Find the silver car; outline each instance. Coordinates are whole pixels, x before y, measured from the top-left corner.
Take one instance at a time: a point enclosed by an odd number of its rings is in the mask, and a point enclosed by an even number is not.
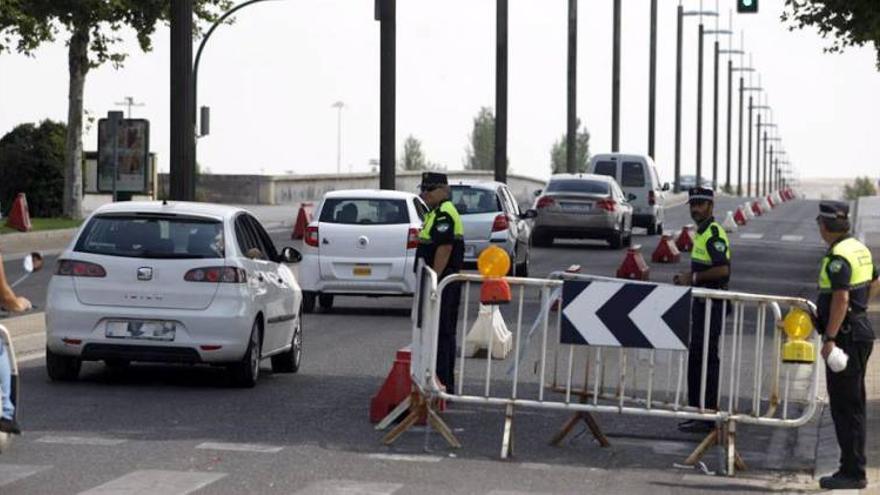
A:
[[[588,174],[557,174],[552,176],[543,191],[538,191],[534,209],[536,213],[533,229],[533,243],[537,246],[551,246],[555,238],[606,239],[614,249],[631,244],[633,208],[615,180],[609,176]]]
[[[495,182],[461,182],[451,185],[451,200],[461,216],[464,226],[465,255],[464,260],[466,264],[471,265],[475,263],[481,252],[491,245],[495,245],[505,250],[511,256],[511,275],[526,277],[528,273],[531,229],[528,221],[535,213],[531,211],[521,212],[516,200],[506,184]]]

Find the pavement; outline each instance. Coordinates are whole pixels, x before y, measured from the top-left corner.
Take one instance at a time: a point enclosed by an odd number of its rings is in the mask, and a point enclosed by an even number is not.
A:
[[[455,404],[445,415],[464,444],[463,450],[448,450],[437,436],[418,429],[390,447],[384,447],[366,419],[369,400],[387,374],[394,351],[408,343],[411,336],[408,299],[339,298],[332,311],[306,315],[304,365],[296,375],[272,375],[267,369],[254,390],[230,389],[221,370],[206,367],[135,365],[123,370],[109,370],[99,363],[85,363],[80,381],[73,383],[49,383],[43,368],[43,328],[40,314],[0,322],[12,328],[22,375],[21,420],[26,431],[0,459],[0,493],[43,493],[305,493],[437,494],[442,493],[540,494],[585,492],[617,494],[700,493],[809,492],[815,490],[814,472],[821,425],[818,419],[798,430],[741,427],[737,443],[750,468],[733,479],[675,468],[700,438],[676,431],[674,421],[613,415],[598,417],[613,446],[602,449],[581,431],[558,448],[546,444],[568,415],[552,412],[523,410],[517,413],[516,454],[511,461],[498,461],[503,411]],[[814,297],[815,271],[824,249],[814,229],[815,201],[788,202],[731,236],[734,259],[732,290]],[[532,272],[536,277],[579,263],[587,273],[612,275],[624,254],[597,242],[564,242],[532,251]],[[43,301],[50,269],[21,285],[22,292],[36,301]],[[679,265],[651,265],[651,280],[663,281],[687,267],[684,260]],[[670,209],[666,227],[674,231],[690,221],[683,205]],[[281,225],[272,234],[277,245],[289,245],[289,230]],[[637,234],[635,239],[648,255],[658,238]],[[733,206],[733,199],[718,199],[718,217]],[[706,457],[707,470],[717,470],[718,459],[714,452]],[[6,262],[12,279],[21,271],[16,261]],[[533,318],[535,304],[530,303],[525,318]],[[872,467],[880,459],[872,450]]]

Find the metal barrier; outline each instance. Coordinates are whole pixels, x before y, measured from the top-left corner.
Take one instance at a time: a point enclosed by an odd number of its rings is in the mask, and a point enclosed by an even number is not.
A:
[[[389,444],[421,416],[427,416],[433,427],[439,430],[451,445],[459,446],[457,439],[431,408],[437,400],[505,407],[505,418],[501,454],[504,459],[513,451],[512,427],[515,407],[569,411],[575,414],[553,440],[558,443],[583,419],[601,445],[609,445],[591,414],[619,414],[713,421],[718,426],[684,462],[693,466],[712,445],[721,444],[725,447],[724,469],[730,475],[746,467],[736,452],[735,439],[737,423],[789,428],[801,427],[812,418],[817,408],[819,358],[810,364],[785,364],[781,362],[782,332],[776,327],[782,318],[781,306],[801,308],[815,315],[815,305],[806,299],[692,288],[692,299],[705,301],[699,408],[682,403],[687,352],[569,345],[559,344],[563,309],[552,315],[553,301],[559,299],[564,281],[624,281],[606,277],[557,272],[547,279],[507,278],[513,292],[515,319],[513,360],[505,373],[489,356],[475,367],[462,351],[458,357],[456,390],[445,390],[435,378],[440,302],[444,288],[453,283],[463,283],[463,324],[459,325],[459,343],[471,319],[470,300],[472,287],[484,281],[479,275],[457,274],[437,282],[437,275],[427,267],[420,268],[419,290],[414,303],[411,377],[415,387],[410,417],[383,439]],[[721,334],[718,340],[720,362],[717,404],[706,404],[709,340],[713,304],[722,304]],[[524,305],[536,302],[525,295],[532,290],[538,291],[538,315],[527,332],[523,327]],[[573,373],[583,367],[583,381],[577,383]],[[819,349],[819,335],[813,334],[814,349]],[[766,331],[773,332],[768,346]],[[773,324],[768,324],[768,310]]]

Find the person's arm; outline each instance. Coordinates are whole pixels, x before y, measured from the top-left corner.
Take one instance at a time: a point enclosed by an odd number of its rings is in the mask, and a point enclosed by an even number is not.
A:
[[[834,256],[825,267],[831,285],[832,295],[827,322],[824,329],[824,335],[828,338],[836,338],[845,320],[849,306],[849,295],[851,272],[851,266],[845,258]],[[823,343],[822,355],[825,359],[836,345],[833,341]]]
[[[880,291],[880,280],[878,280],[878,271],[875,265],[873,272],[873,275],[871,284],[869,290],[869,301],[877,296]]]
[[[6,278],[3,263],[2,256],[0,256],[0,308],[13,312],[21,312],[29,310],[31,308],[31,304],[27,299],[17,296],[9,285]]]
[[[695,285],[727,279],[730,277],[730,263],[727,257],[727,252],[729,248],[728,243],[717,234],[708,240],[706,248],[712,262],[712,267],[706,270],[699,272],[683,272],[675,276],[674,281],[675,285]]]
[[[453,245],[451,244],[438,245],[435,251],[433,269],[438,275],[442,275],[446,268],[452,252]]]

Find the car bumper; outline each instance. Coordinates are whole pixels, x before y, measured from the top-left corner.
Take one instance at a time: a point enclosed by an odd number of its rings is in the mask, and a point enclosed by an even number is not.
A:
[[[611,214],[576,214],[543,212],[536,218],[532,233],[543,234],[549,232],[567,233],[572,237],[598,237],[609,234],[615,230],[619,223],[618,216]]]
[[[481,253],[491,246],[496,246],[504,250],[513,260],[515,253],[515,242],[507,237],[501,238],[485,240],[466,240],[465,245],[464,262],[468,264],[476,263]]]
[[[46,314],[46,330],[47,346],[53,353],[78,357],[85,360],[118,359],[147,362],[226,363],[239,361],[245,353],[255,316],[245,298],[231,292],[225,296],[219,293],[206,310],[186,310],[87,305],[79,302],[70,285],[54,284],[50,288]],[[174,322],[176,327],[173,341],[107,337],[107,323],[114,320],[141,320]]]
[[[413,294],[415,285],[415,272],[414,267],[415,255],[407,256],[404,266],[402,278],[378,279],[365,278],[361,280],[348,278],[344,279],[337,278],[323,277],[320,268],[320,258],[316,255],[306,256],[299,267],[298,280],[303,291],[352,295],[379,296],[407,296]]]

